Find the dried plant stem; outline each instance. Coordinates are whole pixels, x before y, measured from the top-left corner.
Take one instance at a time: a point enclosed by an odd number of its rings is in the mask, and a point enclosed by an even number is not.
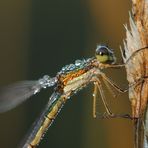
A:
[[[129,20],[130,21],[130,25],[131,31],[128,30],[127,26],[125,26],[126,30],[126,41],[124,41],[124,52],[123,56],[124,62],[137,50],[144,47],[148,47],[148,0],[132,0],[132,7],[133,5],[132,13]],[[148,136],[147,133],[148,126],[147,122],[148,122],[146,111],[147,111],[148,93],[148,79],[145,79],[143,82],[136,86],[132,88],[130,88],[129,93],[129,98],[131,102],[132,114],[132,116],[136,119],[134,120],[135,130],[135,148],[145,148],[148,146],[146,138]],[[135,82],[139,79],[143,77],[148,76],[148,49],[147,49],[140,52],[126,65],[127,78],[129,82],[129,84],[131,84]]]

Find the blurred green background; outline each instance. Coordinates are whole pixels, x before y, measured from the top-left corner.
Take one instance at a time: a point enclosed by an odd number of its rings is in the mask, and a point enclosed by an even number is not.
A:
[[[125,31],[123,24],[128,23],[128,13],[131,8],[130,0],[55,0],[4,0],[0,0],[0,65],[1,69],[0,80],[0,85],[3,86],[13,82],[28,79],[38,79],[46,74],[53,76],[66,64],[69,64],[73,62],[77,59],[81,59],[93,56],[97,43],[104,43],[114,49],[119,62],[122,62],[119,47],[122,43],[123,38],[125,38]],[[98,120],[92,118],[92,95],[93,85],[91,85],[78,94],[72,97],[65,105],[52,126],[49,129],[44,138],[40,143],[39,148],[120,148],[133,148],[133,131],[131,121],[124,119]],[[48,89],[35,96],[20,106],[6,113],[0,114],[0,148],[16,148],[46,103],[53,90],[54,89]],[[125,113],[130,112],[130,107],[128,99],[128,95],[121,95],[114,99],[107,93],[107,97],[111,105],[112,110],[117,113]],[[107,70],[106,74],[114,80],[118,84],[124,88],[127,86],[126,77],[124,69]],[[100,99],[98,99],[97,109],[99,110],[102,105]]]

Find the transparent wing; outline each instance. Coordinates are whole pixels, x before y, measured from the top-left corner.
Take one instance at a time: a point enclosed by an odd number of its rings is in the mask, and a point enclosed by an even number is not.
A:
[[[39,81],[20,81],[22,82],[18,82],[10,85],[4,88],[0,89],[0,112],[4,112],[9,110],[15,107],[23,102],[33,95],[40,91],[41,87],[38,82]]]
[[[55,77],[51,78],[47,75],[46,75],[42,78],[36,81],[21,81],[10,85],[4,88],[0,89],[0,112],[4,112],[9,110],[15,107],[23,102],[40,91],[43,87],[44,88],[50,87],[56,84],[57,80],[57,78]]]

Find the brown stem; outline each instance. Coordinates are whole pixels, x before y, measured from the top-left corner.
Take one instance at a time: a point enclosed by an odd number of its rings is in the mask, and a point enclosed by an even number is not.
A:
[[[130,25],[131,31],[129,31],[126,26],[126,43],[124,40],[124,49],[125,55],[123,55],[124,62],[126,62],[131,55],[139,49],[143,48],[148,46],[148,4],[147,0],[132,0],[132,15],[130,15]],[[135,118],[134,122],[135,130],[135,148],[145,148],[147,144],[147,142],[144,143],[145,136],[147,136],[146,131],[148,127],[143,123],[147,120],[145,114],[147,109],[148,95],[148,82],[146,78],[144,81],[143,81],[138,85],[129,89],[129,98],[131,102],[132,114],[133,118]],[[143,77],[148,76],[148,50],[144,50],[135,55],[135,58],[132,58],[126,65],[127,79],[129,82],[129,84],[133,84],[136,80]]]

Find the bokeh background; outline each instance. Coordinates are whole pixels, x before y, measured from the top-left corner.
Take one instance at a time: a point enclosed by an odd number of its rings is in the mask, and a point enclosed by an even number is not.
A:
[[[97,43],[104,43],[114,49],[119,63],[122,62],[119,47],[125,37],[125,30],[123,24],[128,23],[129,10],[131,10],[131,5],[129,0],[46,0],[1,0],[0,5],[0,87],[16,81],[27,79],[27,80],[38,79],[46,74],[53,76],[60,70],[62,66],[72,63],[77,59],[81,59],[93,56]],[[124,119],[113,119],[101,120],[93,119],[92,114],[92,95],[93,85],[91,85],[78,94],[72,97],[66,104],[58,116],[54,123],[49,129],[44,138],[40,143],[39,148],[109,148],[133,148],[133,129],[131,121]],[[20,106],[6,113],[0,114],[0,148],[16,148],[46,103],[53,90],[54,89],[48,89],[35,96]],[[130,113],[130,105],[127,94],[120,95],[116,98],[112,98],[111,94],[106,91],[107,98],[114,113]],[[113,80],[123,88],[127,86],[125,70],[123,69],[108,70],[104,72]],[[99,114],[102,110],[102,105],[100,99],[98,99],[97,107]]]

